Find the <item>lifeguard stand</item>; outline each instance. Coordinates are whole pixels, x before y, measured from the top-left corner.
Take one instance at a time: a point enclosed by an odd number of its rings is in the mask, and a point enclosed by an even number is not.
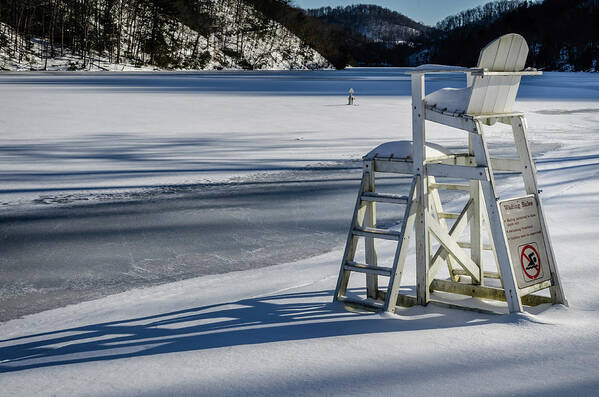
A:
[[[524,68],[529,46],[519,34],[507,34],[490,43],[481,51],[477,67],[471,68],[425,65],[410,71],[412,83],[412,110],[413,142],[390,142],[380,146],[364,157],[363,176],[341,266],[334,299],[373,307],[387,311],[394,311],[396,305],[428,304],[434,291],[507,302],[509,312],[522,312],[524,305],[534,306],[543,303],[566,304],[542,208],[535,167],[527,140],[527,125],[524,114],[512,110],[522,76],[541,75],[539,71]],[[468,152],[455,154],[426,142],[426,120],[466,131]],[[511,126],[517,155],[513,158],[491,158],[482,125],[490,126],[498,122]],[[436,73],[467,73],[467,87],[460,89],[445,88],[425,96],[425,75]],[[495,183],[495,173],[504,171],[521,174],[526,196],[500,200]],[[409,191],[404,195],[376,192],[376,173],[408,175],[412,178]],[[377,228],[377,202],[405,206],[400,231]],[[411,234],[415,235],[416,285],[415,296],[399,294]],[[397,247],[392,265],[387,267],[378,265],[376,244],[377,239],[397,240]],[[466,204],[460,212],[451,213],[443,210],[440,191],[464,192]],[[347,292],[350,273],[366,273],[366,299],[352,298]],[[484,270],[485,251],[491,251],[497,271]],[[364,239],[364,264],[355,260],[359,239]],[[448,279],[435,278],[444,263],[449,271]],[[387,289],[382,290],[378,287],[380,277],[388,277]],[[532,294],[546,288],[550,289],[550,297]],[[490,279],[496,279],[495,286],[486,285]]]

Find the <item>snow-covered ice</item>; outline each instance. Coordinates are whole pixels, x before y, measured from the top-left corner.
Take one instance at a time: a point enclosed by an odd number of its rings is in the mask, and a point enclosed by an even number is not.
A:
[[[331,190],[313,187],[314,204],[303,208],[295,201],[296,219],[313,212],[324,215],[310,217],[309,233],[326,230],[325,239],[341,236],[334,245],[320,247],[319,255],[267,267],[198,277],[130,291],[2,322],[0,329],[0,388],[6,395],[412,395],[435,394],[475,396],[596,395],[599,385],[599,295],[597,284],[599,181],[599,76],[579,73],[547,75],[524,81],[516,108],[526,112],[551,234],[570,308],[541,306],[522,315],[500,316],[434,307],[401,309],[396,316],[349,312],[331,302],[341,255],[343,231],[326,215],[336,206],[335,217],[350,216],[355,192],[347,185],[331,201]],[[45,224],[34,244],[13,244],[8,257],[21,249],[25,258],[65,238],[52,239],[51,227],[62,230],[81,221],[72,249],[81,250],[93,227],[112,232],[102,215],[85,225],[84,216],[118,200],[117,212],[138,209],[127,215],[140,218],[153,209],[167,210],[168,189],[177,184],[174,195],[205,193],[206,184],[219,182],[225,191],[234,183],[281,181],[323,173],[320,180],[345,174],[354,181],[356,160],[382,142],[410,138],[409,81],[394,69],[372,70],[353,69],[346,72],[257,73],[125,75],[1,75],[2,133],[0,180],[3,218],[24,216]],[[455,149],[466,144],[460,131],[430,125],[430,140]],[[492,152],[507,153],[512,150],[506,127],[488,128]],[[185,214],[198,218],[193,195],[177,204],[178,214],[168,228],[184,225]],[[241,216],[274,185],[263,183],[244,207],[234,206]],[[457,87],[464,82],[442,76],[434,78],[430,90],[447,85]],[[138,229],[138,250],[156,243],[155,236]],[[501,192],[516,192],[516,176],[500,179]],[[356,90],[359,106],[343,106],[349,86]],[[411,257],[404,279],[408,290],[415,284]],[[393,256],[393,244],[380,244],[380,260]],[[10,263],[3,254],[0,266],[17,273],[18,259]],[[181,227],[179,250],[192,243]],[[274,216],[280,221],[291,210],[282,207]],[[201,211],[210,211],[211,202],[203,196]],[[255,231],[250,228],[239,233],[241,242]],[[153,221],[157,227],[171,216],[167,213]],[[10,231],[27,234],[25,222]],[[4,230],[0,233],[3,243],[12,237]],[[43,216],[48,212],[62,213],[62,217]],[[274,225],[271,218],[259,227]],[[164,250],[178,239],[172,236]],[[80,256],[82,272],[87,258]],[[143,207],[126,205],[137,200]],[[70,247],[62,246],[66,258]]]

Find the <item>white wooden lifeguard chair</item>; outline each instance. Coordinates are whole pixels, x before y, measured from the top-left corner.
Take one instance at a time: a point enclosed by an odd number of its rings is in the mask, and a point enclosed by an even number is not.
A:
[[[524,114],[513,110],[521,76],[541,75],[539,71],[524,68],[529,46],[519,34],[507,34],[490,43],[481,51],[477,67],[469,68],[433,65],[424,65],[408,72],[412,80],[412,109],[413,141],[388,143],[380,146],[364,157],[363,175],[334,296],[335,300],[365,305],[392,312],[397,305],[407,306],[415,304],[426,305],[437,290],[443,295],[458,294],[491,300],[507,301],[508,312],[522,312],[524,305],[534,306],[543,303],[566,304],[542,208],[535,167],[527,140],[527,125]],[[468,139],[465,153],[453,154],[442,148],[426,142],[426,120],[466,131]],[[491,126],[497,122],[512,126],[516,155],[512,158],[491,157],[482,125]],[[467,87],[459,89],[445,88],[425,96],[425,75],[436,73],[467,73]],[[496,172],[520,173],[523,179],[526,196],[500,200],[495,182]],[[405,195],[376,192],[375,177],[377,173],[411,175],[411,190]],[[386,230],[377,227],[377,203],[405,205],[401,230]],[[413,297],[399,292],[411,235],[415,234],[416,292]],[[378,238],[397,241],[397,249],[391,266],[379,266],[375,242]],[[458,214],[443,211],[440,193],[445,190],[462,191],[466,205]],[[366,297],[351,297],[347,290],[350,276],[353,272],[366,273]],[[355,260],[359,239],[364,239],[364,264]],[[444,263],[450,273],[447,279],[435,278]],[[484,262],[491,256],[497,271],[484,270]],[[387,289],[380,290],[378,286],[380,277],[388,277]],[[532,293],[549,288],[551,297]]]

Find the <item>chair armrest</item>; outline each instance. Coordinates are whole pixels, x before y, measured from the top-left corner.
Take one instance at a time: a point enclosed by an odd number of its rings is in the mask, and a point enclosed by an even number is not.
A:
[[[426,64],[405,71],[406,74],[429,74],[452,73],[468,73],[473,71],[473,69],[459,66],[442,65],[432,64]],[[481,70],[480,68],[475,70]]]
[[[484,77],[485,76],[536,76],[541,75],[544,73],[532,68],[528,68],[524,70],[515,72],[501,71],[490,71],[486,69],[478,68],[469,68],[456,66],[429,64],[425,64],[409,70],[405,71],[406,74],[431,74],[454,73],[470,73],[474,76]]]
[[[503,71],[505,72],[499,71],[490,71],[486,69],[472,69],[472,75],[481,77],[488,76],[535,76],[542,75],[543,72],[532,68],[528,68],[521,71],[513,72]]]

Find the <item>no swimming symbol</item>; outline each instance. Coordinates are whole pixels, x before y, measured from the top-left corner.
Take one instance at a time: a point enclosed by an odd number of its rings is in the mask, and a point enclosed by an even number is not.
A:
[[[528,279],[533,280],[538,278],[541,272],[541,260],[538,251],[536,247],[536,243],[529,243],[520,247],[520,259],[521,265],[525,275]]]

